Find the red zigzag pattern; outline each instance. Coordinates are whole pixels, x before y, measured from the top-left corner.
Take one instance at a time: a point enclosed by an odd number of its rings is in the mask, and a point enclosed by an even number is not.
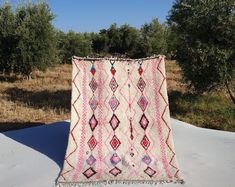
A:
[[[72,105],[72,110],[73,108],[76,113],[78,117],[78,119],[72,130],[70,132],[70,136],[71,136],[73,141],[75,144],[75,149],[68,154],[65,158],[66,159],[64,159],[67,164],[71,167],[71,169],[64,172],[59,175],[66,181],[65,177],[63,176],[66,174],[70,172],[76,168],[70,163],[68,159],[70,158],[73,153],[75,153],[78,147],[78,146],[73,133],[74,130],[78,124],[80,120],[80,117],[78,111],[77,111],[75,106],[74,106],[75,104],[78,100],[80,96],[81,95],[79,90],[75,82],[75,80],[78,75],[80,71],[80,70],[77,65],[76,62],[77,61],[73,59],[72,62],[76,67],[77,68],[77,72],[72,80],[72,85],[74,84],[75,87],[78,92],[78,96],[77,97],[71,105]]]
[[[162,61],[162,58],[161,58],[158,64],[157,68],[161,75],[162,75],[163,79],[160,85],[159,92],[159,93],[163,99],[165,103],[165,106],[162,114],[161,117],[164,123],[168,129],[168,132],[167,137],[165,142],[170,151],[171,151],[172,155],[172,156],[169,163],[172,167],[176,169],[176,172],[174,176],[178,178],[179,167],[178,169],[174,164],[173,166],[172,162],[175,156],[175,152],[172,149],[168,142],[171,132],[171,129],[164,118],[164,115],[167,109],[167,108],[169,105],[166,98],[164,96],[161,91],[161,89],[163,85],[166,80],[166,78],[160,68],[159,68]]]

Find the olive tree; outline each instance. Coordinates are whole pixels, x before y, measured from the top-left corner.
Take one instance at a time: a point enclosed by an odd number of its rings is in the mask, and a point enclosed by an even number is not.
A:
[[[169,14],[168,21],[169,24],[176,37],[176,58],[182,68],[184,77],[188,81],[194,90],[200,93],[223,87],[226,87],[233,102],[235,103],[235,99],[232,92],[231,86],[234,82],[235,60],[235,0],[198,0],[200,1],[192,0],[177,0],[174,4]]]

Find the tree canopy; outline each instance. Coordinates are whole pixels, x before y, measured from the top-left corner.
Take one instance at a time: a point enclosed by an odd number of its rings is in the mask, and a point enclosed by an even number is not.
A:
[[[87,56],[91,54],[92,52],[91,38],[90,34],[86,33],[77,33],[73,31],[69,31],[68,33],[65,33],[61,31],[57,31],[57,46],[59,54],[59,58],[61,63],[71,63],[71,58],[73,55],[82,56]]]
[[[150,23],[146,23],[139,29],[126,24],[118,26],[116,23],[112,24],[108,29],[102,29],[97,33],[81,33],[70,30],[68,33],[58,30],[56,30],[52,24],[52,20],[56,17],[52,13],[48,4],[44,2],[39,2],[35,3],[27,2],[28,3],[19,4],[14,11],[13,11],[10,3],[5,3],[0,6],[0,72],[10,74],[10,73],[21,74],[29,76],[34,69],[44,70],[57,62],[66,63],[71,63],[71,58],[73,55],[80,56],[104,56],[108,55],[117,56],[122,56],[136,58],[144,57],[156,54],[162,54],[166,55],[168,52],[167,40],[168,36],[168,29],[166,25],[162,24],[155,18]]]
[[[56,44],[54,28],[51,22],[54,18],[54,16],[51,12],[49,6],[45,3],[41,3],[33,4],[29,3],[18,5],[14,13],[10,4],[5,4],[0,7],[0,71],[6,73],[20,73],[29,76],[33,69],[38,68],[36,69],[45,70],[49,66],[53,64],[56,60],[57,56]]]
[[[223,0],[219,1],[215,0],[202,0],[198,1],[192,0],[177,0],[174,4],[169,15],[168,22],[175,35],[176,41],[175,45],[176,58],[183,70],[184,77],[196,91],[200,93],[206,91],[211,90],[225,86],[228,88],[229,83],[232,83],[234,79],[235,63],[234,65],[235,57],[235,0]],[[232,90],[228,89],[230,93],[230,95]],[[234,97],[233,100],[235,102]]]
[[[167,41],[168,33],[168,29],[165,25],[160,23],[158,19],[154,19],[149,23],[145,23],[140,29],[136,29],[136,28],[126,24],[119,27],[115,24],[113,24],[107,29],[102,29],[99,33],[94,35],[92,39],[93,49],[94,53],[107,54],[119,54],[134,58],[150,56],[154,54],[162,54],[166,55],[168,52]]]

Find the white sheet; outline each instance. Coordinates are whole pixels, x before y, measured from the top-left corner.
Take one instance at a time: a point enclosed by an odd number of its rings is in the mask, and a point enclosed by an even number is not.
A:
[[[53,124],[14,131],[0,133],[0,187],[52,187],[62,167],[67,142],[67,138],[69,131],[69,122],[58,122]],[[171,119],[173,131],[173,136],[177,155],[183,177],[187,183],[183,184],[166,184],[162,186],[169,187],[235,187],[235,133],[198,128],[175,119]],[[139,187],[144,186],[152,186],[150,185],[138,185]],[[112,185],[117,187],[126,185]]]

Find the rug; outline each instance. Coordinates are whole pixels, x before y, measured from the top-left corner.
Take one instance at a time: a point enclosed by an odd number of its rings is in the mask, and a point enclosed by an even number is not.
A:
[[[170,182],[183,183],[177,161],[173,141],[170,120],[166,81],[164,56],[136,60],[115,59],[81,59],[74,57],[72,61],[73,66],[72,77],[71,125],[67,148],[63,168],[56,182],[57,186],[79,186],[93,184],[108,184],[117,183],[130,184],[141,183],[154,184]]]

